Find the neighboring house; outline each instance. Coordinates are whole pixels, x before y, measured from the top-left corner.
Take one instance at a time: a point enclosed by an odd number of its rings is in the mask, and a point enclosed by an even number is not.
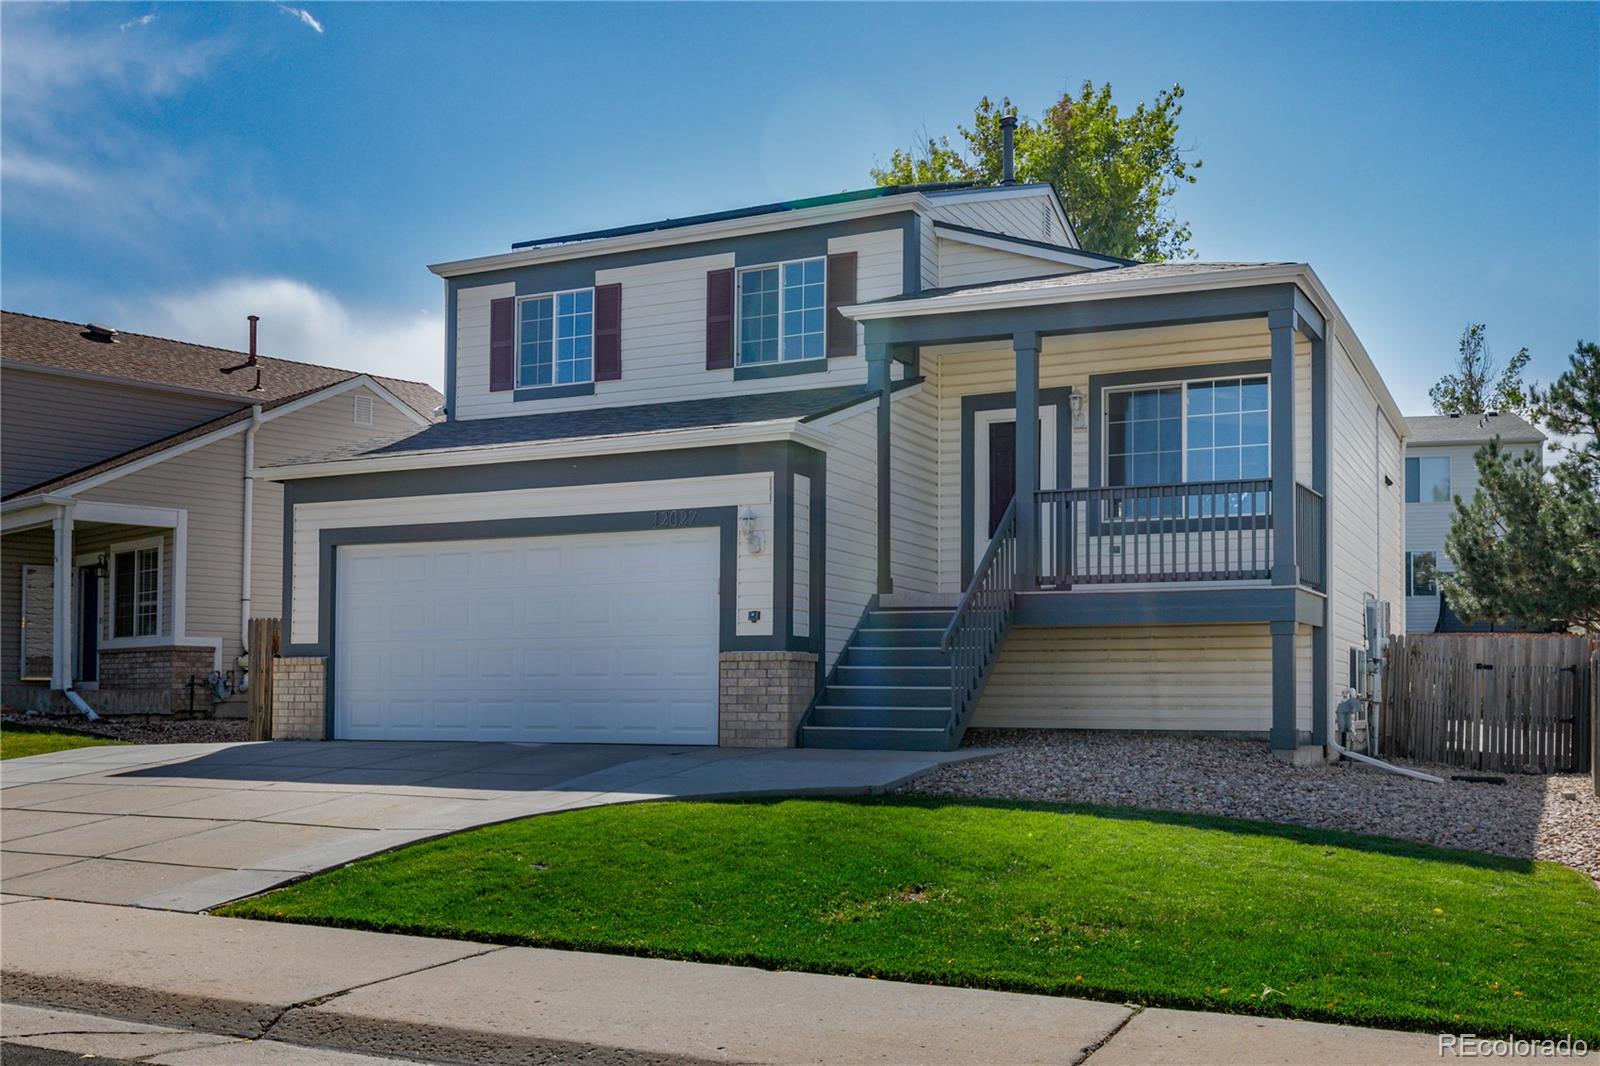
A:
[[[261,472],[285,482],[289,522],[285,668],[329,681],[298,736],[943,748],[969,725],[1202,731],[1267,737],[1286,756],[1323,745],[1350,647],[1363,643],[1364,598],[1401,602],[1403,416],[1318,276],[1305,263],[1132,263],[1084,251],[1048,185],[889,187],[515,244],[506,252],[431,267],[447,289],[446,421],[380,445],[335,449]]]
[[[1455,514],[1454,498],[1471,499],[1477,492],[1476,452],[1487,442],[1498,437],[1508,454],[1519,456],[1531,452],[1542,454],[1545,434],[1515,414],[1491,412],[1483,415],[1409,416],[1405,477],[1406,529],[1406,625],[1409,632],[1468,629],[1443,606],[1437,574],[1454,572],[1454,565],[1445,552],[1445,541]]]
[[[427,385],[66,322],[7,312],[0,319],[0,462],[3,466],[3,563],[0,567],[0,665],[5,705],[24,708],[68,707],[61,691],[75,686],[93,707],[113,711],[162,711],[212,707],[204,680],[215,671],[238,684],[246,618],[280,613],[283,519],[281,486],[250,477],[250,466],[306,451],[417,430],[430,424],[443,397]]]

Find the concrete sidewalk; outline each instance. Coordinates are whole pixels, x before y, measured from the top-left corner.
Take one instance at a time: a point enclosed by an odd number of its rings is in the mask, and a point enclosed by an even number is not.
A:
[[[850,751],[426,742],[266,743],[86,747],[5,762],[0,771],[0,890],[12,894],[198,912],[308,874],[438,835],[522,817],[584,807],[662,798],[786,795],[858,795],[885,790],[945,762],[984,756],[979,748],[947,752]]]
[[[96,1055],[134,1058],[135,1048],[160,1043],[155,1061],[347,1061],[304,1053],[300,1060],[263,1057],[281,1045],[428,1061],[490,1063],[575,1060],[611,1063],[1142,1063],[1161,1062],[1251,1064],[1437,1063],[1436,1038],[1429,1035],[1123,1006],[1071,999],[585,953],[518,948],[59,901],[0,897],[0,998],[15,1007],[76,1011],[161,1028],[108,1035],[104,1024],[87,1037]],[[65,1040],[59,1018],[12,1009],[0,1012],[0,1033],[9,1041]],[[220,1051],[238,1039],[250,1039],[257,1059]]]

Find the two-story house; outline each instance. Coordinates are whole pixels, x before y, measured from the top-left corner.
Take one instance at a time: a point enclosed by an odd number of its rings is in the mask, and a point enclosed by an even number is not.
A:
[[[1470,500],[1476,495],[1478,478],[1475,455],[1484,444],[1498,437],[1507,453],[1516,457],[1532,452],[1542,455],[1545,434],[1515,414],[1490,412],[1482,415],[1408,416],[1405,468],[1406,553],[1405,558],[1406,626],[1409,633],[1464,628],[1446,607],[1437,577],[1455,570],[1444,545],[1455,514],[1455,498]]]
[[[417,430],[430,424],[443,397],[428,385],[256,355],[254,318],[249,324],[250,352],[241,352],[8,312],[0,316],[0,522],[0,676],[7,708],[73,711],[66,691],[107,713],[208,712],[219,694],[239,713],[246,620],[252,615],[277,615],[281,590],[282,488],[251,475],[255,464],[336,445]]]
[[[300,736],[943,748],[970,725],[1198,731],[1263,736],[1285,756],[1320,754],[1349,646],[1362,643],[1365,598],[1402,602],[1402,451],[1405,422],[1352,328],[1310,266],[1295,262],[1137,264],[1084,251],[1050,186],[956,184],[875,189],[517,243],[497,254],[434,265],[447,295],[446,421],[379,445],[333,450],[261,472],[286,484],[285,631],[294,670],[326,673],[325,714]]]

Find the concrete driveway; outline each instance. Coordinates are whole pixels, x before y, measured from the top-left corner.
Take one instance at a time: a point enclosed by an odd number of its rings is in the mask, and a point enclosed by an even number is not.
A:
[[[862,794],[886,790],[945,762],[987,754],[973,749],[949,753],[416,742],[265,742],[261,743],[112,746],[77,749],[0,763],[0,890],[7,894],[195,912],[375,853],[466,828],[555,811],[648,799],[772,795]]]

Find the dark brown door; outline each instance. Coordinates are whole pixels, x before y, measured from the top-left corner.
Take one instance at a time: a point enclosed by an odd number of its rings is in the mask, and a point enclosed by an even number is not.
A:
[[[989,491],[987,533],[992,537],[1015,493],[1015,461],[1016,427],[1015,422],[997,422],[989,424],[988,451]]]

